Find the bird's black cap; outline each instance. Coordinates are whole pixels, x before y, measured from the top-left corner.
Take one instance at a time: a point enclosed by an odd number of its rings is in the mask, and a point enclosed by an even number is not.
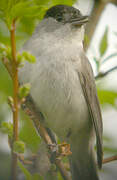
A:
[[[45,15],[45,18],[51,17],[57,20],[58,22],[69,23],[76,25],[81,25],[88,21],[88,16],[83,16],[79,10],[73,7],[65,5],[57,5],[55,6],[54,6],[47,11]]]

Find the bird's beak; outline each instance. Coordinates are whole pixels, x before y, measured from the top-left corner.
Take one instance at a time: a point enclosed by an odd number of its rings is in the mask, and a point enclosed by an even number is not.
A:
[[[89,21],[89,17],[87,16],[81,16],[83,17],[73,19],[71,20],[71,24],[75,26],[80,26],[88,22]]]

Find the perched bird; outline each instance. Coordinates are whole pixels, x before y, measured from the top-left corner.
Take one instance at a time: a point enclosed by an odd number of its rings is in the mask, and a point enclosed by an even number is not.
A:
[[[43,115],[45,127],[49,127],[61,140],[67,142],[71,147],[72,154],[70,157],[70,162],[72,178],[74,180],[99,180],[96,163],[101,169],[102,163],[102,120],[100,108],[96,90],[95,81],[91,66],[87,58],[83,49],[84,29],[84,25],[88,20],[87,16],[83,16],[77,8],[64,5],[56,5],[48,10],[44,18],[37,27],[35,32],[29,40],[24,45],[23,50],[28,51],[36,56],[37,62],[32,65],[26,63],[24,67],[20,69],[19,77],[21,83],[29,82],[31,85],[30,95],[36,107]],[[95,139],[97,143],[97,157],[94,149]]]

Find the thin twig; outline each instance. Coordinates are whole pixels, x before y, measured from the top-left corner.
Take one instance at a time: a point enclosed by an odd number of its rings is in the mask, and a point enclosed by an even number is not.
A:
[[[13,78],[12,69],[12,68],[11,64],[10,64],[8,59],[4,57],[3,56],[2,61],[8,72],[9,73],[11,78]]]
[[[18,82],[18,70],[17,65],[16,54],[16,50],[15,33],[15,19],[12,24],[12,27],[10,33],[11,41],[12,57],[12,68],[13,72],[12,70],[13,78],[12,76],[13,82],[13,98],[14,102],[13,117],[13,134],[12,151],[12,167],[11,172],[12,180],[16,180],[17,178],[17,154],[13,152],[13,145],[14,141],[17,141],[18,139],[18,85],[19,87]]]
[[[108,158],[106,158],[103,160],[103,164],[108,163],[112,161],[113,161],[117,160],[117,155],[113,156]]]
[[[37,131],[43,139],[47,145],[53,144],[52,140],[43,124],[40,122],[43,121],[41,113],[38,110],[37,112],[37,108],[36,108],[34,103],[33,102],[32,98],[29,96],[26,98],[25,107],[23,105],[23,109],[25,112],[31,119],[32,120]],[[62,163],[60,159],[55,159],[55,163],[59,170],[64,180],[71,180],[71,178],[69,174],[65,168],[63,163]]]
[[[114,67],[103,73],[101,72],[96,76],[95,77],[96,80],[104,77],[108,74],[115,70],[117,70],[117,66]]]

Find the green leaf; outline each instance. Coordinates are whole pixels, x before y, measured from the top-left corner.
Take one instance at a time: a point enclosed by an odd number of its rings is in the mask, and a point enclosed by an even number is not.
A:
[[[84,43],[87,45],[89,45],[90,41],[88,36],[89,35],[85,34],[84,39]]]
[[[11,48],[8,46],[3,45],[5,44],[0,43],[0,55],[3,57],[5,57],[9,60],[13,59],[12,58],[11,52]]]
[[[32,175],[31,174],[24,166],[20,161],[18,161],[18,165],[24,174],[26,178],[26,180],[32,180]]]
[[[24,56],[25,60],[29,62],[30,63],[35,63],[36,61],[36,60],[35,56],[34,56],[28,52],[25,51],[21,54]]]
[[[106,28],[101,40],[99,47],[100,55],[103,56],[106,51],[108,47],[108,38],[107,40],[108,36],[108,28]]]
[[[24,2],[26,3],[22,2],[20,3],[19,3],[14,6],[13,7],[11,10],[10,14],[11,18],[11,19],[24,17],[27,16],[31,17],[35,16],[39,16],[41,8],[40,7],[36,5],[32,5],[32,3],[30,2]]]
[[[2,132],[6,134],[8,134],[8,135],[11,139],[13,135],[13,124],[9,122],[2,122],[1,127]]]
[[[100,102],[102,105],[107,104],[109,104],[115,107],[115,102],[117,98],[117,92],[113,91],[100,89],[98,87],[97,91],[98,89],[98,95]]]
[[[13,146],[13,151],[17,153],[24,153],[25,147],[25,145],[23,141],[14,141]]]
[[[25,97],[29,94],[30,88],[31,87],[29,83],[22,85],[19,89],[19,95],[20,99],[24,98]]]

